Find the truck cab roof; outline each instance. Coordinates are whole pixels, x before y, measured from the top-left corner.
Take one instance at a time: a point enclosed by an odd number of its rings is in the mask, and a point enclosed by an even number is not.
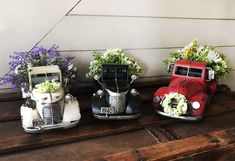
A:
[[[202,68],[202,69],[206,68],[207,64],[204,62],[196,61],[188,60],[180,59],[182,60],[178,60],[175,64],[175,66],[182,66],[189,67],[198,68]]]
[[[53,80],[62,84],[62,76],[61,71],[59,67],[60,66],[54,65],[50,65],[52,66],[45,66],[29,67],[28,69],[29,85],[31,92],[37,83],[38,84],[39,84],[47,80],[51,81]]]
[[[128,65],[124,64],[112,64],[108,63],[102,65],[102,82],[105,88],[113,92],[123,92],[129,89],[129,78],[128,69]]]

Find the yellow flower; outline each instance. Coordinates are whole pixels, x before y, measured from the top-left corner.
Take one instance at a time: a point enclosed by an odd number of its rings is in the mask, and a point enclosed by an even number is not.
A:
[[[189,49],[186,49],[182,55],[183,60],[184,59],[188,59],[189,55],[192,50],[192,48],[187,48]]]

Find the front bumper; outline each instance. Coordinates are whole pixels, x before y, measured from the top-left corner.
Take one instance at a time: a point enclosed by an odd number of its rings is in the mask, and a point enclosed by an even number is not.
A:
[[[50,130],[57,129],[65,129],[74,127],[78,125],[79,121],[79,120],[75,121],[67,122],[58,123],[60,124],[48,125],[37,126],[29,127],[24,127],[24,131],[30,133],[39,133]]]
[[[175,116],[169,115],[166,113],[162,111],[155,109],[156,112],[161,115],[164,116],[176,119],[184,120],[189,121],[200,121],[204,118],[201,116]]]
[[[141,113],[136,113],[138,114],[117,114],[113,115],[105,114],[93,114],[95,118],[103,120],[122,120],[135,119],[139,118],[141,115]]]

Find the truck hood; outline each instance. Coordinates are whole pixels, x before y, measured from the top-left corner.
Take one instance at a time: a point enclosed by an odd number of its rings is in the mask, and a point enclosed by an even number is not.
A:
[[[176,92],[181,94],[185,96],[186,96],[187,99],[189,99],[196,94],[201,91],[203,91],[203,88],[201,84],[194,80],[182,78],[178,78],[180,79],[176,79],[172,81],[171,82],[169,85],[168,89],[168,93],[173,93],[171,92],[175,93]]]

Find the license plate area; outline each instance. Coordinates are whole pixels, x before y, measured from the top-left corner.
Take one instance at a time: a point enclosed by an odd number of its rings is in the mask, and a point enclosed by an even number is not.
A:
[[[101,114],[114,114],[115,113],[115,109],[112,107],[101,107]]]
[[[33,120],[33,124],[34,128],[36,126],[41,126],[45,124],[43,120],[44,119],[35,119]]]

